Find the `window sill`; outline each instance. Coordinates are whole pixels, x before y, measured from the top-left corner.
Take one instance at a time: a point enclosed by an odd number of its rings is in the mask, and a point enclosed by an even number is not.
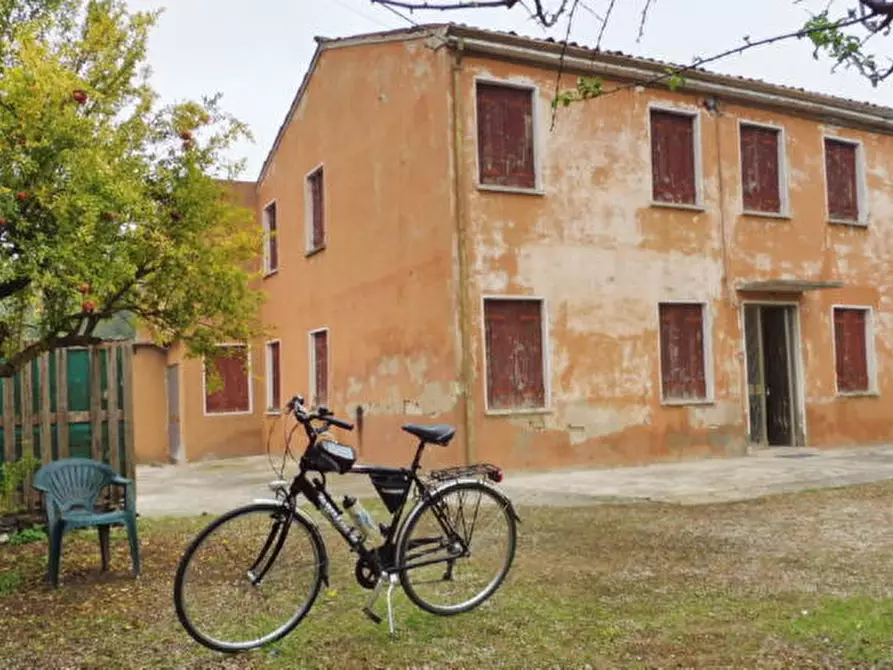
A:
[[[865,391],[851,391],[845,392],[837,391],[837,398],[856,398],[863,397],[880,398],[880,392],[876,390],[867,390]]]
[[[263,279],[267,279],[273,276],[278,274],[279,269],[277,268],[272,270],[266,271],[263,275]]]
[[[838,219],[834,218],[830,218],[828,221],[829,225],[837,225],[854,227],[863,228],[868,228],[868,224],[867,220]]]
[[[664,406],[673,407],[696,406],[708,406],[716,404],[714,398],[707,398],[705,399],[661,399],[661,405]]]
[[[649,206],[661,208],[676,209],[698,212],[706,212],[706,208],[703,204],[698,204],[676,203],[652,200]]]
[[[326,245],[325,244],[315,248],[309,249],[305,252],[305,257],[309,258],[310,257],[316,255],[320,253],[326,249]]]
[[[209,412],[205,411],[204,416],[208,418],[226,417],[243,416],[248,416],[253,414],[253,411],[249,410],[244,411],[222,412]]]
[[[742,216],[756,218],[766,218],[789,221],[792,220],[792,216],[788,213],[784,212],[764,212],[753,210],[743,210],[741,214]]]
[[[515,409],[489,409],[485,410],[485,415],[497,417],[502,416],[513,416],[536,415],[540,415],[551,414],[553,410],[550,408],[519,408]]]
[[[264,413],[268,416],[279,416],[282,414],[281,410],[277,409],[267,409]]]
[[[535,188],[519,187],[505,186],[489,184],[482,184],[478,183],[477,187],[479,191],[483,191],[509,193],[537,196],[544,196],[545,192],[542,188],[534,187]]]

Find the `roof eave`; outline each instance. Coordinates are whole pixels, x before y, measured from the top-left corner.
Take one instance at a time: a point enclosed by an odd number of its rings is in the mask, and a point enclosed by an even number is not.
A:
[[[610,77],[618,80],[643,83],[665,72],[666,64],[590,50],[577,46],[569,46],[565,51],[560,44],[454,25],[449,30],[448,40],[451,46],[466,53],[556,67],[564,60],[564,67],[569,71]],[[826,120],[836,120],[848,125],[856,126],[893,134],[893,109],[846,101],[804,91],[797,91],[765,83],[696,70],[685,72],[684,91],[718,96],[724,99],[780,109]]]

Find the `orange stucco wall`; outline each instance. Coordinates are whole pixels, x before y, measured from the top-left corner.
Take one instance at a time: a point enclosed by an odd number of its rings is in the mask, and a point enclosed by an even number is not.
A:
[[[140,464],[168,462],[167,401],[165,382],[167,355],[165,351],[151,346],[137,345],[134,347],[133,364],[133,416],[135,461]]]
[[[478,456],[516,467],[536,468],[589,463],[609,464],[743,453],[747,442],[742,299],[791,300],[799,305],[807,443],[815,446],[887,441],[893,438],[893,422],[881,399],[893,390],[889,377],[891,324],[889,306],[893,291],[884,252],[893,240],[885,223],[893,207],[893,188],[887,178],[893,168],[893,138],[831,127],[782,114],[721,103],[719,115],[707,111],[698,95],[637,88],[558,111],[555,130],[549,133],[554,72],[516,64],[471,58],[463,61],[461,95],[463,125],[462,183],[468,199],[469,262],[477,271],[470,290],[475,322],[473,392]],[[492,417],[484,412],[483,347],[480,324],[482,295],[534,295],[545,299],[549,338],[548,376],[551,384],[551,412]],[[538,87],[535,119],[542,195],[484,192],[475,186],[474,77],[490,78]],[[661,404],[658,333],[659,301],[704,301],[711,321],[710,340],[715,392],[711,403],[678,407]],[[651,206],[649,104],[676,106],[698,114],[704,211]],[[742,216],[738,139],[739,119],[784,127],[791,216],[787,219]],[[876,309],[874,340],[880,396],[845,398],[836,396],[831,311],[833,304],[865,305]],[[866,156],[869,228],[828,224],[825,209],[822,133],[862,140]],[[844,281],[845,287],[790,296],[738,294],[738,282],[781,278]]]
[[[135,455],[138,463],[198,460],[231,456],[244,456],[263,453],[264,446],[258,431],[262,415],[260,400],[263,388],[263,349],[255,342],[251,347],[252,407],[250,412],[230,415],[206,415],[204,409],[204,384],[202,360],[186,357],[184,349],[178,342],[164,349],[146,345],[151,339],[147,330],[141,327],[138,334],[134,357],[134,413]],[[177,453],[171,453],[169,437],[168,390],[168,366],[177,366],[179,390],[180,447]],[[254,210],[256,187],[254,182],[227,182],[228,193],[236,204]]]
[[[281,342],[283,402],[296,393],[310,397],[309,331],[329,328],[330,406],[339,415],[355,419],[357,406],[364,408],[362,431],[340,437],[358,448],[364,461],[406,465],[413,452],[415,441],[398,429],[404,420],[461,423],[459,395],[458,317],[456,311],[455,229],[449,147],[451,142],[447,88],[449,80],[448,55],[423,39],[325,50],[258,188],[258,221],[264,206],[276,199],[279,234],[280,270],[263,281],[268,296],[262,318]],[[322,164],[325,178],[326,249],[309,257],[305,254],[305,177]],[[463,458],[461,437],[449,449],[431,448],[425,464],[461,462]]]

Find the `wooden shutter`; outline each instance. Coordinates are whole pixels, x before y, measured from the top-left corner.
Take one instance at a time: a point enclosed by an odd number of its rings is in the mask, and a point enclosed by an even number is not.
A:
[[[315,389],[314,397],[316,405],[326,405],[328,401],[328,366],[327,335],[327,331],[321,331],[313,334],[314,369]]]
[[[754,126],[741,125],[740,130],[742,187],[744,209],[749,211],[777,213],[781,212],[779,154],[779,130]]]
[[[229,348],[234,350],[218,356],[211,362],[222,380],[222,388],[211,394],[206,394],[206,413],[223,413],[246,412],[250,411],[249,375],[247,364],[247,347],[240,346]]]
[[[477,88],[477,120],[480,184],[533,188],[536,184],[534,162],[532,92],[528,89],[478,83]]]
[[[834,321],[837,383],[839,392],[856,392],[869,390],[866,317],[866,311],[861,309],[855,309],[835,308],[834,313]]]
[[[688,115],[657,110],[651,110],[651,136],[653,197],[654,201],[684,204],[696,204],[696,187],[694,143],[694,118]]]
[[[273,342],[268,344],[268,351],[270,359],[270,366],[269,370],[270,378],[270,396],[268,401],[270,409],[279,409],[281,402],[281,385],[280,381],[281,377],[280,366],[280,342]]]
[[[267,250],[268,266],[267,270],[271,272],[278,269],[278,245],[277,222],[277,211],[276,204],[274,203],[267,207],[266,211],[267,227]]]
[[[859,219],[858,202],[857,171],[857,148],[855,144],[833,140],[825,138],[825,150],[827,199],[830,218],[834,219],[854,221]]]
[[[665,399],[706,399],[706,384],[703,331],[703,310],[700,304],[662,304],[659,309],[660,313],[660,348],[663,395]]]
[[[324,174],[321,167],[309,177],[312,215],[311,250],[316,250],[322,248],[325,243],[325,231]]]
[[[486,300],[485,305],[485,338],[486,342],[488,406],[492,409],[540,408],[545,406],[544,361],[542,329],[541,302],[536,300]]]

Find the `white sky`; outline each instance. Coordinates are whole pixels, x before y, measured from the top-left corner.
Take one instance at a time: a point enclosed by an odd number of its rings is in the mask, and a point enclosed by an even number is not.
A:
[[[256,141],[238,146],[235,156],[248,158],[242,178],[255,179],[315,50],[314,36],[334,37],[405,27],[410,23],[367,0],[127,0],[132,10],[166,8],[150,39],[149,61],[154,71],[153,82],[165,103],[221,92],[223,106],[250,126]],[[807,8],[823,8],[829,1],[755,0],[734,3],[727,0],[654,0],[642,41],[636,42],[641,8],[645,0],[617,0],[601,47],[687,65],[695,56],[709,56],[741,43],[746,34],[753,40],[797,29],[807,18]],[[786,43],[759,48],[708,66],[714,71],[757,78],[893,107],[893,81],[875,88],[852,71],[832,72],[829,60],[814,60],[808,41],[791,40]],[[564,38],[566,27],[564,21],[547,33],[531,21],[520,3],[513,9],[416,12],[411,18],[420,23],[451,21],[538,37]],[[598,18],[607,8],[610,0],[581,0],[570,39],[589,46],[595,44],[601,24]],[[874,43],[876,50],[889,54],[892,38],[877,37]],[[842,14],[851,2],[831,0],[832,9]]]

